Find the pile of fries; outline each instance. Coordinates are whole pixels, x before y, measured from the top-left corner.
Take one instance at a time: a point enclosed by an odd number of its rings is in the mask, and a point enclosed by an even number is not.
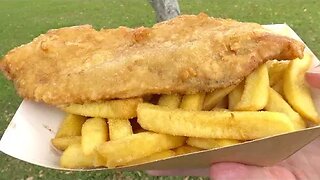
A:
[[[81,168],[104,167],[111,168],[139,164],[208,149],[217,148],[238,144],[247,141],[295,131],[319,124],[320,119],[313,102],[307,85],[304,80],[304,75],[311,65],[312,61],[311,56],[306,54],[304,58],[290,61],[268,61],[253,72],[240,84],[216,90],[208,94],[203,93],[188,95],[161,95],[157,101],[154,97],[135,98],[122,100],[113,100],[100,103],[80,104],[73,104],[60,107],[68,114],[62,123],[52,143],[56,149],[63,151],[60,162],[62,167],[69,168]]]

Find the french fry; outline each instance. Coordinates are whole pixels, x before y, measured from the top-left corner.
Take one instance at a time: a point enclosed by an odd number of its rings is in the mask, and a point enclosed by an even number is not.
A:
[[[105,120],[100,118],[90,118],[83,124],[82,131],[82,136],[81,140],[82,150],[85,155],[89,155],[95,152],[96,148],[103,143],[108,140],[108,129],[107,124]]]
[[[214,108],[210,111],[221,112],[232,112],[228,109],[224,108],[217,108],[219,107],[215,108],[217,107]]]
[[[59,149],[59,150],[63,151],[69,146],[73,144],[80,144],[81,142],[81,136],[67,136],[69,137],[64,137],[56,138],[52,139],[51,142],[55,148]]]
[[[71,136],[79,136],[81,135],[81,131],[82,125],[85,121],[86,119],[87,118],[82,116],[71,114],[67,114],[67,116],[65,117],[58,130],[55,137],[57,138]]]
[[[166,106],[173,109],[178,108],[180,104],[181,100],[181,95],[177,94],[173,94],[171,95],[162,95],[159,99],[158,105],[159,104],[161,106]]]
[[[238,104],[241,99],[242,94],[244,89],[244,82],[241,82],[233,91],[232,90],[228,96],[228,106],[230,110],[234,110],[235,106]]]
[[[133,131],[129,120],[125,119],[108,119],[109,131],[110,140],[114,140],[121,139],[121,138],[129,136],[133,134]]]
[[[221,139],[203,138],[197,138],[191,137],[187,139],[186,143],[191,146],[203,149],[210,149],[222,147],[229,146],[241,143],[241,141],[232,139]]]
[[[277,112],[249,112],[245,111],[241,112],[223,111],[189,111],[178,109],[173,110],[168,108],[145,103],[138,104],[137,114],[138,116],[138,123],[145,129],[155,132],[180,136],[209,138],[222,139],[229,139],[248,140],[260,138],[293,131],[294,127],[290,119],[285,114]]]
[[[287,114],[290,119],[291,119],[293,124],[297,130],[301,129],[306,128],[306,125],[304,121],[300,115],[292,109],[290,105],[283,99],[281,95],[271,88],[269,88],[269,97],[268,102],[264,109],[268,111],[281,112]]]
[[[179,107],[182,97],[180,95],[176,94],[172,95],[162,95],[159,100],[158,104],[161,106],[163,106],[167,107],[171,109],[177,109]],[[194,108],[201,108],[203,107],[199,105],[203,103],[203,99],[202,95],[198,95],[193,97],[193,100],[200,100],[200,102],[201,103],[197,102],[194,103],[199,103],[198,106],[199,107],[193,107]],[[184,101],[184,108],[191,108],[192,110],[192,106],[190,103],[192,103],[192,98],[186,99]],[[190,97],[190,95],[188,96]],[[196,105],[198,104],[194,104]]]
[[[146,163],[155,161],[163,159],[167,159],[167,158],[175,156],[175,152],[171,150],[166,150],[164,151],[158,152],[150,155],[146,157],[142,157],[144,158],[134,160],[126,164],[126,166],[130,165],[134,165]]]
[[[172,135],[159,134],[151,132],[143,132],[136,134],[120,139],[103,143],[98,149],[98,151],[101,155],[107,159],[107,166],[111,168],[112,167],[120,166],[125,165],[132,161],[148,156],[152,154],[166,150],[172,149],[180,146],[184,143],[186,138],[182,137],[170,136]]]
[[[74,104],[63,106],[60,107],[65,111],[69,113],[76,114],[89,117],[112,118],[119,119],[129,119],[135,117],[136,117],[136,110],[138,103],[142,103],[142,98],[131,98],[133,99],[116,100],[112,100],[99,103]]]
[[[217,89],[210,93],[207,93],[207,95],[205,97],[203,105],[203,110],[211,110],[213,108],[225,97],[236,87],[236,85],[232,85],[230,86],[225,88],[219,89]]]
[[[269,82],[268,72],[267,68],[265,64],[264,64],[254,71],[246,78],[245,83],[243,94],[242,93],[241,99],[234,108],[236,110],[241,110],[254,111],[263,109],[265,105],[266,105],[268,100]]]
[[[60,165],[65,168],[85,168],[96,167],[100,167],[105,165],[105,159],[96,152],[90,155],[85,155],[82,151],[81,144],[72,144],[64,151],[60,159]]]
[[[184,95],[181,102],[180,107],[181,108],[187,110],[200,110],[202,109],[205,96],[205,94],[203,93],[197,93],[199,94],[194,94]]]
[[[284,79],[283,86],[284,94],[288,102],[293,108],[295,110],[304,118],[316,124],[320,124],[320,118],[313,101],[311,96],[310,91],[306,85],[304,77],[305,73],[309,68],[312,62],[311,56],[306,53],[303,59],[296,59],[291,61],[284,75]]]
[[[277,82],[276,83],[274,86],[272,86],[273,89],[283,97],[284,97],[283,84],[283,79],[282,79]]]
[[[176,155],[180,155],[187,154],[203,150],[203,149],[187,145],[182,145],[184,146],[181,146],[175,149],[172,150],[174,150]]]
[[[270,60],[272,61],[267,61],[266,63],[268,70],[269,80],[269,84],[270,86],[274,86],[277,82],[283,79],[283,75],[288,66],[288,65],[290,61],[286,61]]]

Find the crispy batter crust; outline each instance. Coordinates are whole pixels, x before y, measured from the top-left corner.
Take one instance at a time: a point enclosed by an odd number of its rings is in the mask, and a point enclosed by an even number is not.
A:
[[[197,15],[183,15],[168,21],[156,24],[151,28],[142,27],[134,29],[123,27],[115,29],[104,29],[97,31],[88,25],[62,28],[50,31],[36,38],[30,43],[11,50],[0,63],[0,69],[13,81],[18,92],[22,97],[55,105],[70,103],[80,103],[107,99],[137,97],[146,94],[158,94],[207,92],[238,83],[260,64],[271,59],[291,59],[302,57],[304,47],[301,43],[289,38],[270,33],[261,26],[254,23],[243,23],[232,20],[211,18],[204,14]]]

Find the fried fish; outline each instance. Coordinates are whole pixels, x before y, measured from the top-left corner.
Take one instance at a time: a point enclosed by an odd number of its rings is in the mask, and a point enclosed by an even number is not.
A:
[[[103,29],[98,31],[88,25],[61,28],[49,31],[36,38],[31,42],[11,50],[0,62],[0,68],[9,79],[13,81],[18,92],[24,98],[56,105],[75,103],[93,102],[108,99],[127,98],[141,96],[147,94],[168,94],[177,93],[188,94],[200,92],[209,92],[215,89],[229,86],[240,82],[263,62],[274,59],[287,60],[303,57],[304,44],[290,38],[274,34],[265,29],[260,24],[238,22],[234,20],[213,18],[202,13],[198,15],[182,15],[170,20],[156,24],[150,28],[144,27],[134,28],[120,27],[116,29]]]

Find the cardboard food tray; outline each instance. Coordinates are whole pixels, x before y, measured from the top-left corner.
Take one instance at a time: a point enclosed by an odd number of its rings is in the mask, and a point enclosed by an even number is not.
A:
[[[116,169],[123,170],[171,169],[194,168],[208,168],[212,163],[219,162],[229,161],[262,166],[272,165],[288,157],[309,143],[320,135],[320,127],[318,126],[290,133],[278,135],[218,149],[208,150],[157,161],[149,163]],[[45,104],[24,100],[21,104],[5,132],[0,142],[0,150],[6,154],[18,159],[37,165],[49,168],[63,170],[68,170],[59,166],[60,153],[53,148],[50,141],[54,136],[65,114],[57,108]],[[275,32],[287,34],[296,39],[302,41],[299,37],[290,27],[285,24],[279,24],[275,25],[266,25],[265,27]],[[318,112],[320,111],[320,91],[315,89],[311,89],[313,98],[316,104]],[[307,47],[305,51],[312,54],[314,62],[313,67],[319,64],[318,60]],[[99,169],[72,169],[78,171],[107,169],[101,168]]]

